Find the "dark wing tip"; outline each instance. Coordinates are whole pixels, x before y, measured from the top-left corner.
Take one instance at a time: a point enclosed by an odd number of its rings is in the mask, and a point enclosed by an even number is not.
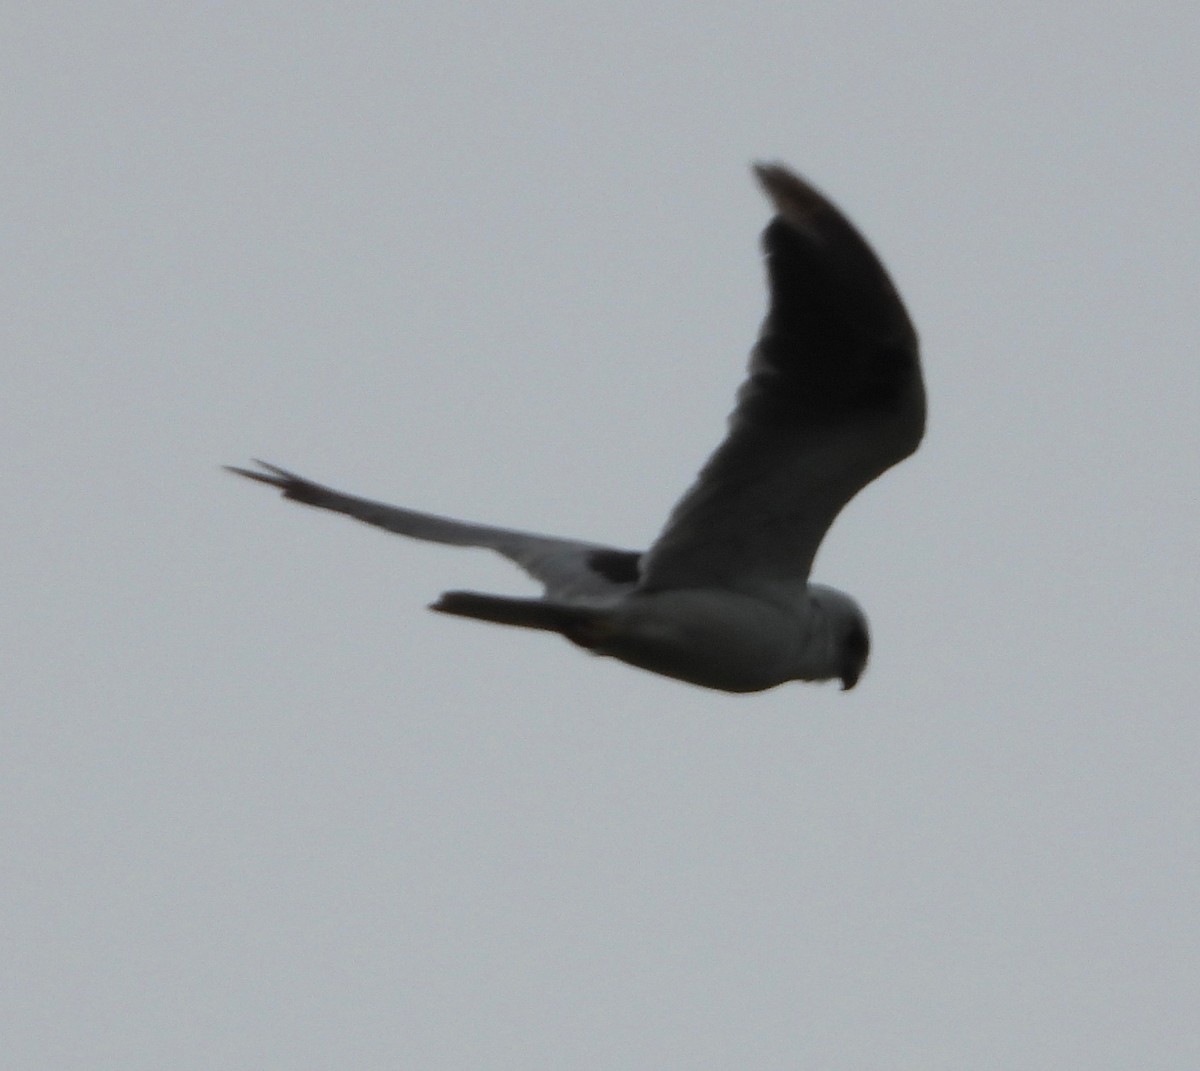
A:
[[[317,504],[323,495],[328,494],[328,489],[287,470],[254,458],[254,463],[267,471],[261,472],[235,466],[221,466],[227,471],[251,480],[279,489],[284,497],[307,504]]]
[[[832,209],[830,202],[812,186],[780,163],[757,163],[752,167],[757,179],[778,213],[793,226],[803,228],[817,215]]]
[[[223,465],[222,468],[226,471],[254,481],[277,487],[284,487],[288,479],[293,475],[259,460],[253,459],[254,463],[269,471],[262,472],[231,465]]]
[[[777,329],[792,316],[811,317],[817,304],[841,308],[844,322],[857,321],[862,329],[874,336],[877,343],[916,353],[917,335],[891,278],[869,243],[839,208],[821,192],[780,163],[756,163],[754,173],[777,212],[763,233],[763,249],[767,253],[772,294],[772,312]]]

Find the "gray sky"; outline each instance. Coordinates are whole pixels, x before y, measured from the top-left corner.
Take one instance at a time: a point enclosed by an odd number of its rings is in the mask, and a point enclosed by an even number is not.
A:
[[[847,1069],[1186,1068],[1200,1061],[1197,770],[1198,177],[1195,4],[643,3],[18,4],[4,12],[4,211],[2,745],[4,1045],[11,1068]],[[923,450],[850,505],[817,562],[817,578],[854,592],[872,617],[875,657],[856,692],[794,684],[754,698],[716,695],[584,655],[556,639],[436,617],[422,608],[444,588],[528,591],[527,581],[487,555],[417,545],[288,504],[217,469],[258,455],[344,489],[442,513],[643,546],[718,438],[764,303],[756,237],[768,213],[746,167],[757,158],[787,160],[844,205],[891,267],[922,334],[932,417]]]

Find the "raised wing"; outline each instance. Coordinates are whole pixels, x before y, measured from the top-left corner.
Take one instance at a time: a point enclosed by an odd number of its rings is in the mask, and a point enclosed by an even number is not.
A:
[[[642,590],[715,586],[770,597],[796,598],[803,589],[822,538],[843,506],[863,487],[916,449],[924,431],[925,405],[916,334],[894,285],[870,247],[838,209],[814,188],[779,165],[759,165],[755,173],[778,212],[763,234],[770,295],[768,312],[724,440],[671,515],[663,532],[642,561]]]
[[[265,472],[226,466],[228,471],[281,490],[285,498],[316,507],[342,513],[376,527],[416,539],[457,546],[488,548],[501,554],[544,585],[546,596],[563,600],[611,597],[632,590],[638,578],[639,552],[465,522],[385,504],[341,493],[266,462],[256,462]]]

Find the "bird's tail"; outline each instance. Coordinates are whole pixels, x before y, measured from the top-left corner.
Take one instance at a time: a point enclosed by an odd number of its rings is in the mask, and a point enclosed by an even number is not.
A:
[[[592,647],[603,631],[604,611],[534,598],[518,598],[463,591],[444,592],[429,608],[437,612],[502,624],[560,633],[572,641],[586,647]]]

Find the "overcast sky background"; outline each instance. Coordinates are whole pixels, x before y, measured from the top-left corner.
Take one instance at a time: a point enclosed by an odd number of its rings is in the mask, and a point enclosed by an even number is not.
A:
[[[865,1069],[1186,1068],[1200,1061],[1197,570],[1200,380],[1197,355],[1200,16],[1193,4],[643,3],[16,4],[2,16],[4,142],[2,705],[4,1048],[9,1068]],[[848,507],[818,559],[816,577],[855,593],[872,618],[875,657],[855,692],[796,684],[750,698],[713,694],[582,654],[560,640],[439,617],[422,608],[445,587],[526,592],[528,581],[487,554],[418,545],[288,503],[217,468],[262,456],[345,490],[469,518],[641,547],[717,441],[764,305],[757,237],[768,211],[746,168],[753,159],[784,159],[833,195],[892,269],[922,335],[931,417],[923,449]]]

